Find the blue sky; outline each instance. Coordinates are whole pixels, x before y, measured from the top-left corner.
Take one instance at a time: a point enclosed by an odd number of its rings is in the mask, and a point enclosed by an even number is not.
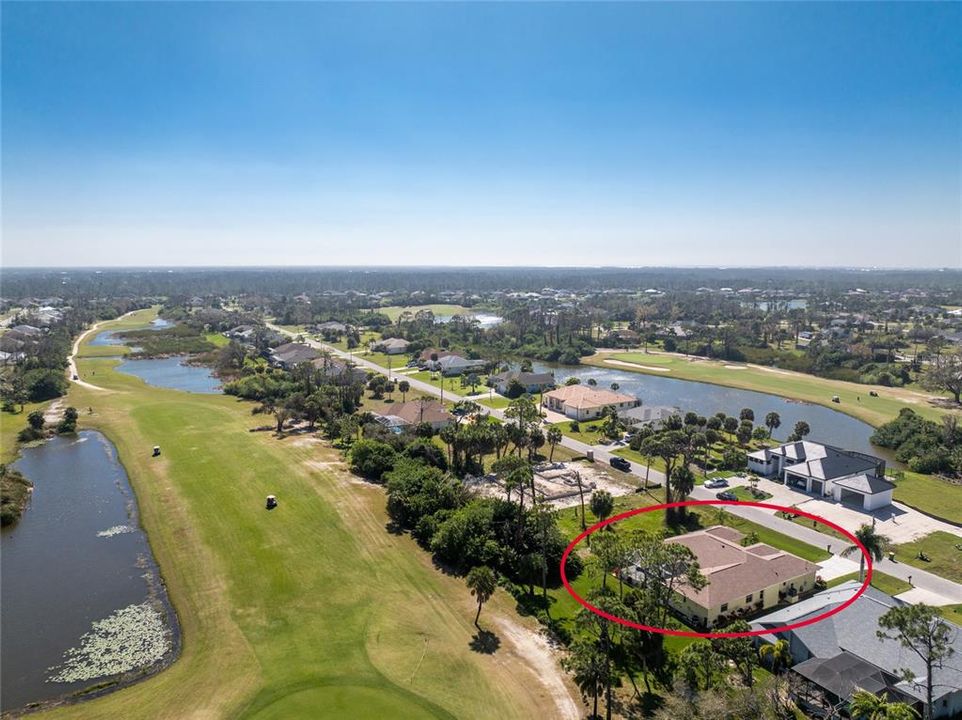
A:
[[[962,4],[935,4],[559,4],[5,3],[2,12],[3,262],[8,265],[413,264],[961,266],[962,258]]]

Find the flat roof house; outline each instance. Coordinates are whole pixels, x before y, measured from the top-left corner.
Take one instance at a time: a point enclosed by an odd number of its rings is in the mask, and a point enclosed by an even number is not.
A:
[[[578,384],[563,387],[544,393],[543,398],[543,405],[550,410],[561,413],[578,421],[600,418],[606,409],[614,409],[620,413],[640,405],[640,400],[631,395],[600,389]]]
[[[807,683],[800,699],[813,692],[822,694],[835,703],[847,701],[855,689],[860,688],[910,704],[922,713],[926,703],[928,679],[924,662],[912,651],[896,640],[880,639],[877,635],[880,617],[893,607],[908,604],[870,586],[849,607],[822,620],[806,626],[759,637],[760,642],[773,642],[777,639],[787,639],[793,663],[792,670]],[[962,656],[962,628],[948,622],[951,629],[948,637],[955,654],[939,668],[934,668],[931,680],[933,695],[932,718],[957,718],[962,711],[962,666],[953,660]],[[751,629],[774,629],[805,621],[837,607],[852,598],[861,585],[853,580],[821,592],[790,607],[777,610],[754,621]],[[904,680],[902,671],[908,669],[915,677],[910,681]]]
[[[852,505],[864,510],[871,511],[890,505],[895,485],[885,478],[885,460],[866,454],[808,441],[798,441],[752,452],[748,456],[748,469],[760,475],[781,478],[788,487],[821,497],[830,497],[836,501]]]
[[[818,566],[804,559],[762,543],[742,546],[744,535],[736,530],[723,526],[714,526],[709,528],[666,539],[665,543],[675,543],[683,545],[692,551],[707,582],[700,591],[684,584],[677,589],[672,607],[696,625],[709,627],[741,615],[770,608],[784,602],[794,602],[800,594],[813,589]],[[626,577],[631,578],[632,566],[626,570]],[[634,573],[641,571],[636,565]]]

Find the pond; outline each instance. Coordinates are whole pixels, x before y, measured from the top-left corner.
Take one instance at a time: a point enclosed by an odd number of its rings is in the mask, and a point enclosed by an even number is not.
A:
[[[88,343],[92,346],[103,346],[120,345],[125,344],[120,340],[115,336],[121,331],[107,330],[99,333]],[[158,330],[173,326],[176,323],[160,318],[156,318],[149,323],[149,329]]]
[[[3,561],[0,570],[0,631],[3,639],[0,655],[3,671],[0,681],[0,710],[9,711],[30,703],[54,700],[127,673],[160,668],[173,659],[179,646],[179,631],[147,539],[139,525],[136,502],[114,446],[99,432],[85,430],[74,436],[58,436],[41,445],[25,448],[15,465],[34,485],[31,501],[20,522],[2,531]]]
[[[802,403],[766,393],[671,378],[590,366],[564,366],[535,362],[533,366],[536,372],[554,372],[557,384],[562,385],[569,377],[576,376],[584,382],[593,377],[600,388],[608,389],[612,383],[618,383],[619,391],[637,396],[645,405],[678,407],[682,412],[692,411],[708,417],[720,411],[737,417],[742,408],[752,408],[756,424],[762,424],[767,412],[777,412],[781,420],[780,428],[774,432],[776,439],[783,439],[792,433],[795,422],[803,420],[809,423],[812,432],[807,439],[879,456],[881,452],[868,441],[874,430],[870,425],[838,411],[819,405]]]
[[[195,393],[214,394],[221,392],[220,382],[208,367],[183,364],[188,356],[180,355],[163,358],[137,359],[124,360],[116,367],[117,371],[139,377],[150,385]]]
[[[471,317],[477,320],[481,329],[487,329],[495,326],[503,322],[503,317],[490,313],[479,312],[475,313],[471,313]],[[440,323],[446,323],[451,321],[454,315],[436,315],[435,320]]]

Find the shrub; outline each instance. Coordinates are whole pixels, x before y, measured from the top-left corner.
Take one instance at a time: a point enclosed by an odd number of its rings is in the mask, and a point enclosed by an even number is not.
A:
[[[350,466],[352,471],[366,478],[380,482],[385,474],[393,468],[398,455],[392,446],[378,440],[368,439],[362,439],[354,443],[349,453]]]

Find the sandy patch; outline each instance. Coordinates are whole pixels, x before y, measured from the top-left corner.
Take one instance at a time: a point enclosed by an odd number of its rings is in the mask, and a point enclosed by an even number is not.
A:
[[[727,365],[722,366],[726,369],[737,370],[744,370],[748,368],[746,366],[738,365]]]
[[[656,372],[671,372],[670,368],[666,368],[662,367],[645,365],[642,364],[614,359],[606,359],[603,361],[607,364],[615,365],[632,368],[638,368]]]
[[[61,398],[50,404],[43,414],[45,422],[48,426],[58,424],[63,417],[64,405],[64,400]]]
[[[765,372],[775,373],[775,374],[792,376],[798,374],[791,371],[783,370],[775,368],[763,366],[751,366],[755,369],[759,369]]]
[[[289,444],[296,447],[312,446],[314,445],[323,444],[323,441],[319,438],[315,436],[301,436],[303,437],[298,437],[289,441]]]
[[[582,716],[581,709],[572,697],[571,693],[565,682],[563,673],[555,657],[555,653],[547,639],[541,634],[536,633],[505,618],[498,618],[496,622],[498,629],[509,639],[518,655],[524,660],[526,665],[532,670],[549,692],[555,703],[556,711],[552,716],[566,720],[577,720]]]

